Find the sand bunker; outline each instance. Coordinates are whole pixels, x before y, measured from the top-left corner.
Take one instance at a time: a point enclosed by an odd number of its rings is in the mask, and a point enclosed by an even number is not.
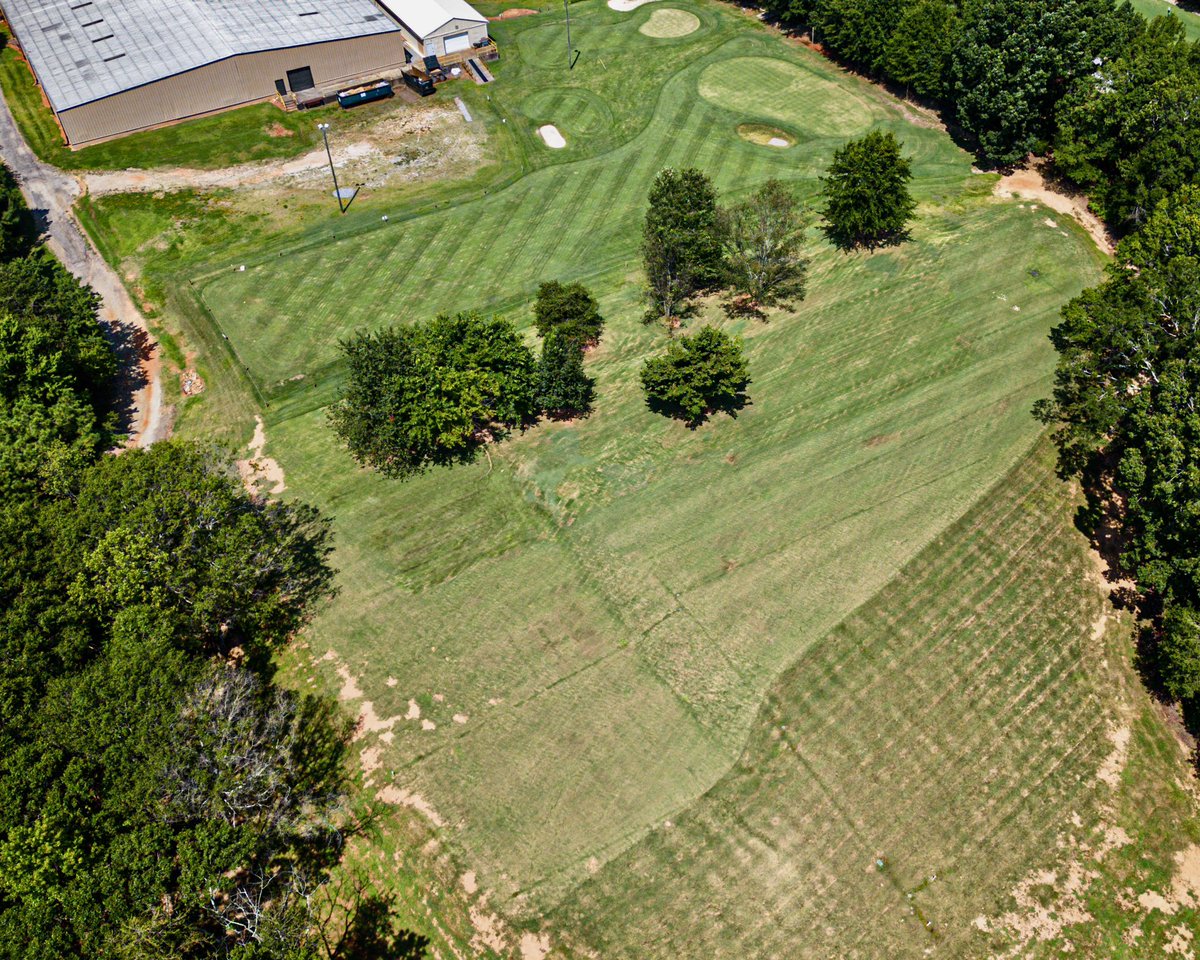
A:
[[[639,29],[640,33],[649,37],[666,39],[686,36],[696,31],[700,26],[700,19],[693,14],[682,10],[667,8],[662,8],[654,11],[649,19]]]
[[[781,149],[790,147],[795,145],[796,139],[785,131],[767,125],[757,124],[741,124],[737,129],[739,136],[748,141],[757,145],[768,146]]]
[[[566,147],[566,141],[558,129],[552,123],[539,127],[537,131],[547,146],[553,149],[560,149]]]
[[[608,6],[612,9],[621,12],[628,12],[634,10],[647,3],[654,2],[654,0],[608,0]]]

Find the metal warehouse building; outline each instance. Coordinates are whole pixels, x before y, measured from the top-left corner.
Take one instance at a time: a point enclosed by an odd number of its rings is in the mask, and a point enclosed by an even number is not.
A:
[[[0,0],[8,23],[72,146],[81,146],[139,130],[318,87],[331,88],[374,76],[398,73],[408,59],[446,50],[448,38],[461,34],[469,39],[452,41],[455,47],[486,36],[486,21],[462,0],[393,0],[385,7],[372,0]],[[410,8],[420,12],[419,24],[405,25],[399,16]]]

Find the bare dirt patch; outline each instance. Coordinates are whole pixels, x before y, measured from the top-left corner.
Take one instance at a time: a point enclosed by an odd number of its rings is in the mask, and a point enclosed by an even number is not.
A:
[[[1018,909],[999,918],[999,924],[1015,933],[1022,943],[1056,939],[1066,927],[1091,920],[1092,916],[1086,909],[1080,896],[1086,885],[1096,875],[1085,871],[1078,863],[1071,863],[1062,881],[1055,870],[1036,871],[1021,881],[1012,892]],[[1049,906],[1037,894],[1038,888],[1052,888],[1057,896]]]
[[[1120,784],[1120,776],[1127,762],[1131,731],[1128,726],[1122,726],[1110,732],[1109,736],[1113,746],[1113,750],[1105,759],[1097,773],[1097,779],[1114,789]]]
[[[487,18],[491,21],[500,21],[525,16],[536,15],[541,11],[527,8],[508,8],[500,13],[498,16]]]
[[[481,904],[472,904],[469,910],[470,919],[477,935],[473,940],[473,944],[477,949],[481,946],[488,948],[499,953],[507,953],[507,945],[503,932],[503,925],[499,918],[485,909]]]
[[[295,136],[294,132],[278,122],[273,122],[267,129],[267,135],[272,138],[290,138]]]
[[[484,159],[480,131],[463,123],[456,109],[438,106],[391,114],[369,126],[331,142],[334,161],[340,180],[362,187],[375,188],[410,181],[452,169],[456,176],[477,166]],[[198,170],[183,168],[91,172],[81,175],[87,192],[94,196],[117,193],[200,191],[226,188],[327,189],[329,181],[328,160],[323,146],[289,160],[242,164],[218,170]]]
[[[1068,194],[1047,183],[1039,166],[1032,165],[1001,178],[995,189],[996,195],[1005,198],[1032,199],[1061,214],[1070,216],[1080,223],[1103,252],[1111,255],[1115,250],[1115,243],[1104,224],[1088,207],[1086,197],[1078,194]],[[1053,221],[1048,219],[1045,224],[1057,226]]]
[[[400,788],[394,785],[387,785],[377,792],[376,797],[381,801],[392,805],[408,807],[420,813],[435,826],[442,827],[446,825],[444,821],[428,801],[411,791]]]
[[[363,692],[358,686],[356,678],[350,672],[349,668],[344,665],[339,665],[337,668],[338,675],[342,681],[342,686],[338,694],[338,699],[343,702],[355,699],[361,699],[363,696]]]
[[[521,935],[520,946],[521,960],[543,960],[548,955],[550,948],[549,938],[547,934],[536,934],[528,932]]]
[[[188,397],[198,395],[204,391],[206,384],[195,369],[187,369],[180,373],[180,389],[183,396]]]
[[[887,434],[880,434],[873,436],[866,441],[865,446],[869,448],[873,448],[886,445],[898,439],[900,435],[899,433],[889,433]]]
[[[254,495],[276,495],[285,491],[286,485],[283,470],[275,460],[264,455],[266,440],[264,421],[260,415],[256,415],[256,424],[253,436],[247,447],[251,454],[249,458],[236,460],[237,468],[247,490]]]

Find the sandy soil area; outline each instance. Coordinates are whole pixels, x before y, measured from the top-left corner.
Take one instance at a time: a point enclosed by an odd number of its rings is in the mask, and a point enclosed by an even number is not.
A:
[[[347,142],[330,141],[339,179],[360,187],[379,187],[417,178],[441,166],[468,167],[480,163],[483,157],[480,134],[465,124],[457,109],[441,106],[388,116]],[[118,193],[265,187],[326,188],[330,182],[327,157],[323,146],[294,159],[237,165],[213,171],[178,168],[85,173],[81,178],[88,193],[94,196]]]
[[[1102,251],[1111,255],[1115,249],[1115,242],[1102,221],[1088,209],[1086,196],[1064,193],[1047,183],[1038,167],[1033,166],[1014,172],[1002,178],[997,184],[995,190],[996,196],[1037,201],[1058,213],[1072,217],[1083,226]]]
[[[553,125],[548,124],[539,127],[537,131],[547,146],[553,149],[560,149],[565,147],[566,143],[565,139],[557,128]]]

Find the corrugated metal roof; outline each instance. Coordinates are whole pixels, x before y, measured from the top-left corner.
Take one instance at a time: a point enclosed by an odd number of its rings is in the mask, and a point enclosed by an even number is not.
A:
[[[387,33],[398,28],[373,0],[0,0],[8,19],[55,109],[61,111],[239,54]]]
[[[438,28],[455,19],[475,22],[486,23],[486,19],[465,0],[378,0],[379,4],[423,39],[436,32]]]

